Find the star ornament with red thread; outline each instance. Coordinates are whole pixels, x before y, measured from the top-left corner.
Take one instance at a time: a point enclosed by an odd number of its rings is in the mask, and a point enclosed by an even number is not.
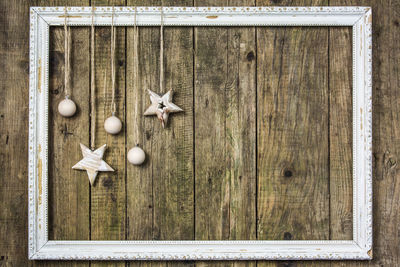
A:
[[[168,119],[169,114],[172,113],[181,112],[184,110],[172,103],[172,90],[170,90],[165,94],[161,97],[157,94],[150,90],[148,90],[150,97],[151,103],[150,107],[148,107],[144,114],[145,116],[156,115],[157,115],[157,117],[161,123],[163,128],[167,125]]]

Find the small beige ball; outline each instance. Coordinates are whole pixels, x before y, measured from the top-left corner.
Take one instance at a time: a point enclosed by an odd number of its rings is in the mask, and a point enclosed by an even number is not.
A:
[[[75,103],[71,100],[67,98],[66,98],[59,103],[58,108],[59,113],[64,117],[70,117],[74,115],[76,111],[76,107]]]
[[[142,164],[145,160],[145,153],[140,147],[136,146],[129,150],[128,153],[127,157],[129,162],[134,165],[138,165]]]
[[[117,117],[113,115],[105,120],[104,127],[107,133],[112,134],[117,134],[121,131],[122,127],[122,123],[120,119]]]

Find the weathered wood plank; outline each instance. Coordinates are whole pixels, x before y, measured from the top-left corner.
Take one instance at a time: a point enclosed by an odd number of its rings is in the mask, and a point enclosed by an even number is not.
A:
[[[151,139],[152,146],[150,158],[152,166],[154,210],[153,238],[164,240],[194,239],[194,226],[193,185],[194,181],[193,172],[193,32],[192,28],[164,27],[164,46],[165,92],[160,92],[157,86],[149,89],[154,89],[162,95],[172,88],[174,95],[174,103],[183,108],[184,112],[171,115],[169,119],[167,128],[163,129],[155,117],[146,117],[147,123],[152,125],[153,131]],[[168,2],[168,5],[187,5],[190,1],[175,1],[175,3]],[[149,105],[149,98],[145,97],[145,104]],[[152,55],[158,55],[154,50]]]
[[[160,31],[159,27],[139,27],[139,79],[137,88],[135,79],[134,28],[128,28],[127,37],[127,120],[130,124],[127,129],[127,150],[138,143],[145,151],[147,155],[147,161],[141,166],[133,166],[128,163],[127,170],[128,205],[127,214],[129,223],[128,230],[128,239],[141,240],[178,240],[194,240],[193,166],[193,28],[164,27],[164,49],[165,91],[161,92],[159,86],[159,75]],[[143,113],[150,103],[147,88],[164,95],[171,88],[174,93],[174,103],[184,109],[183,113],[171,115],[166,130],[162,128],[156,117],[144,117]],[[150,263],[130,263],[130,265],[173,266],[192,266],[190,262],[154,262]],[[191,5],[192,1],[165,1],[162,5],[177,6]],[[160,2],[138,1],[128,1],[127,5],[160,5]]]
[[[58,104],[65,98],[64,91],[64,29],[60,27],[52,27],[50,33],[50,65],[49,88],[50,97],[49,122],[49,170],[49,238],[59,240],[90,239],[89,228],[89,185],[86,172],[75,171],[71,167],[83,158],[79,143],[89,144],[89,108],[87,104],[89,99],[89,73],[89,59],[88,54],[82,53],[81,49],[88,50],[88,30],[84,28],[71,28],[71,40],[71,96],[78,108],[76,115],[70,118],[63,118],[58,112]]]
[[[256,97],[256,32],[254,27],[243,28],[197,27],[195,33],[195,174],[196,240],[207,240],[236,239],[238,240],[256,239]],[[218,5],[254,5],[254,1],[195,1],[196,6]],[[256,262],[248,261],[246,262],[198,262],[195,266],[255,266]]]
[[[400,93],[398,89],[400,85],[400,64],[400,44],[399,40],[400,32],[399,22],[400,2],[396,1],[371,1],[373,12],[373,82],[373,126],[374,184],[374,260],[371,265],[390,266],[398,265],[400,261],[400,252],[399,248],[400,240],[400,173],[398,163],[400,156],[400,144],[399,140],[400,132],[399,118],[400,110]]]
[[[135,89],[134,72],[133,41],[133,29],[129,29],[128,47],[131,55],[128,59],[128,74],[130,78],[128,84],[128,102],[127,111],[130,117],[128,121],[133,121],[132,126],[127,128],[129,139],[128,146],[131,147],[138,143],[142,146],[147,153],[148,159],[145,165],[139,166],[128,166],[128,190],[137,190],[137,182],[131,183],[135,179],[145,179],[142,175],[148,173],[152,182],[151,188],[153,192],[153,206],[149,203],[144,209],[153,209],[153,228],[151,236],[147,236],[148,239],[192,239],[193,233],[193,185],[193,167],[192,134],[193,130],[192,121],[193,78],[192,47],[192,28],[186,28],[178,29],[169,27],[164,29],[165,79],[165,90],[174,89],[174,102],[185,110],[185,113],[171,115],[168,126],[164,131],[155,117],[143,117],[143,112],[150,103],[149,97],[146,89],[151,89],[158,92],[159,76],[159,28],[140,28],[139,58],[140,62],[140,88]],[[132,209],[128,206],[129,222],[136,221],[137,213],[131,213]],[[133,201],[138,201],[138,195],[132,195]],[[147,190],[141,194],[149,194],[150,184]],[[134,208],[139,208],[136,203],[132,203]],[[147,167],[152,171],[146,172]],[[128,196],[128,202],[132,200]]]
[[[256,163],[256,149],[255,145],[256,133],[255,109],[256,93],[256,59],[255,28],[208,28],[196,27],[195,32],[195,171],[196,236],[196,240],[247,239],[256,239],[256,175],[255,171]],[[254,1],[224,1],[214,2],[195,1],[196,6],[219,5],[254,5]],[[254,266],[255,262],[247,262],[235,263],[231,262],[217,263],[198,263],[197,266],[216,266],[240,264],[244,266]]]
[[[104,128],[104,122],[112,113],[111,47],[111,27],[96,27],[95,32],[95,67],[96,95],[96,148],[106,143],[107,147],[105,155],[105,161],[116,171],[99,173],[95,185],[91,187],[91,240],[124,240],[126,237],[126,168],[125,133],[125,74],[126,56],[125,39],[126,31],[125,27],[115,27],[116,40],[115,45],[115,93],[116,115],[123,123],[123,129],[118,135],[111,135],[106,132]],[[124,0],[107,1],[97,0],[91,2],[91,5],[100,6],[114,6],[116,12],[119,6],[126,5]],[[124,261],[116,262],[96,262],[91,264],[91,266],[126,266]],[[104,75],[106,72],[106,84],[104,84]]]
[[[72,170],[72,166],[82,158],[79,142],[88,144],[89,140],[89,94],[90,90],[89,83],[89,54],[81,52],[89,50],[89,29],[71,27],[71,95],[78,108],[77,112],[72,118],[63,118],[57,111],[58,104],[64,97],[64,31],[62,27],[53,27],[50,32],[50,42],[49,93],[49,160],[49,197],[49,238],[59,240],[90,240],[89,213],[89,184],[86,172]],[[89,266],[88,262],[69,261],[71,262],[35,262],[34,266]],[[69,5],[88,5],[90,1],[55,1],[51,3],[47,1],[37,1],[34,5],[55,5],[60,6]]]
[[[0,183],[0,266],[26,266],[30,265],[27,259],[28,242],[27,221],[28,198],[27,161],[28,147],[27,143],[28,137],[28,111],[29,99],[28,95],[29,57],[29,4],[26,0],[23,4],[18,1],[1,1],[0,6],[0,64],[1,68],[0,77],[0,143],[2,147],[0,151]]]
[[[107,144],[107,150],[105,154],[105,161],[114,168],[115,172],[107,172],[99,173],[96,183],[91,189],[91,237],[93,240],[100,239],[104,240],[113,239],[120,240],[125,239],[125,137],[123,131],[117,135],[111,135],[106,133],[104,129],[104,120],[112,115],[111,106],[111,97],[112,93],[111,84],[111,60],[110,56],[111,38],[111,27],[96,27],[95,34],[95,57],[96,105],[96,135],[95,146],[97,147],[105,143]],[[125,113],[125,29],[122,27],[116,27],[115,68],[116,73],[115,100],[117,110],[116,114],[124,123]],[[107,5],[119,5],[124,3],[120,1],[110,2],[94,1],[94,6]],[[104,85],[104,73],[107,72],[106,85]]]
[[[352,214],[352,189],[353,185],[352,176],[352,95],[352,29],[345,27],[331,27],[329,30],[329,62],[330,116],[330,123],[329,127],[330,131],[330,239],[352,239],[352,225],[353,221]],[[353,5],[370,5],[365,1],[354,1],[330,0],[330,6]],[[364,264],[355,262],[346,264],[339,262],[332,262],[329,266],[359,266]]]
[[[302,28],[259,27],[257,31],[257,72],[258,166],[258,239],[329,239],[329,195],[328,96],[328,28]],[[257,5],[292,5],[297,6],[326,5],[328,1],[287,1],[276,3],[265,1],[257,1]],[[321,262],[263,262],[257,262],[257,266],[278,266],[282,265],[319,266]]]
[[[259,27],[257,31],[257,98],[258,184],[258,239],[296,240],[301,239],[329,239],[329,157],[328,134],[328,32],[328,28],[305,28]],[[292,1],[275,3],[279,5],[326,5],[327,1]],[[283,265],[320,266],[320,262],[311,263],[293,262],[282,262]],[[258,262],[257,266],[280,266],[280,262]],[[257,1],[257,5],[271,5],[265,1]]]
[[[348,27],[330,27],[329,32],[329,113],[330,169],[330,239],[352,239],[353,216],[352,209],[352,191],[353,185],[352,172],[353,168],[352,153],[352,52],[352,30]]]
[[[229,218],[230,210],[229,206],[230,202],[230,180],[226,170],[226,150],[225,146],[226,136],[225,130],[226,108],[225,90],[227,83],[227,74],[228,29],[220,27],[195,27],[194,31],[195,45],[195,68],[194,79],[195,87],[194,100],[195,162],[195,240],[208,240],[229,239],[230,235]],[[194,6],[223,5],[226,1],[211,2],[195,1]],[[198,266],[207,265],[199,263]]]
[[[140,166],[134,166],[128,163],[126,168],[127,174],[127,207],[127,240],[152,240],[153,222],[153,188],[151,159],[149,154],[151,151],[151,131],[145,132],[145,121],[143,115],[144,110],[147,108],[148,95],[143,87],[147,87],[151,88],[157,85],[157,57],[152,55],[152,50],[157,51],[157,40],[152,41],[152,36],[157,34],[155,28],[149,27],[139,27],[138,42],[138,63],[136,61],[134,53],[135,46],[133,26],[127,29],[127,52],[126,87],[126,126],[127,150],[131,149],[133,146],[138,145],[145,151],[147,159],[144,164]],[[157,5],[153,2],[144,3],[143,1],[127,0],[127,6]],[[136,64],[138,64],[139,77],[136,76]],[[147,77],[143,77],[144,73],[148,73]]]
[[[352,29],[345,27],[331,27],[329,41],[329,56],[330,70],[329,77],[330,99],[330,179],[330,239],[352,239],[352,188],[353,184],[352,177],[352,98]],[[353,1],[330,0],[330,6],[351,5],[366,5],[365,1]],[[364,264],[355,262],[344,264],[340,262],[332,262],[329,266],[359,266]]]
[[[145,89],[155,88],[158,84],[158,59],[155,51],[159,51],[159,29],[152,27],[140,27],[138,34],[138,61],[137,63],[134,52],[135,40],[133,27],[127,29],[127,64],[126,77],[127,81],[126,96],[126,116],[127,126],[126,130],[127,140],[127,151],[138,144],[145,152],[147,157],[145,163],[140,166],[133,166],[128,162],[126,167],[127,175],[127,211],[127,240],[153,240],[154,210],[154,195],[158,193],[153,191],[152,139],[153,133],[152,127],[158,126],[154,120],[145,120],[143,113],[149,104],[148,94]],[[128,266],[167,266],[167,262],[128,262]],[[159,5],[158,1],[143,1],[127,0],[127,6]],[[136,67],[139,67],[138,76],[135,75]]]
[[[258,124],[258,239],[329,239],[329,165],[328,124],[328,32],[327,28],[304,28],[260,27],[257,32],[258,64],[257,72]],[[327,1],[313,1],[312,5],[325,5]],[[300,1],[295,5],[308,5],[311,3]],[[259,0],[258,5],[268,4]]]
[[[357,265],[386,266],[393,266],[399,261],[398,240],[398,204],[397,160],[399,151],[397,142],[393,142],[398,136],[396,125],[399,104],[397,94],[395,90],[398,79],[396,75],[398,66],[398,57],[395,51],[399,49],[398,40],[398,25],[396,18],[400,9],[397,3],[377,1],[373,3],[374,21],[374,114],[374,150],[375,162],[374,169],[375,185],[374,218],[375,244],[374,253],[375,259],[369,263],[365,262],[336,262],[332,264],[351,266]],[[1,91],[1,100],[5,101],[1,108],[1,140],[7,140],[5,152],[2,163],[3,169],[8,166],[14,166],[12,162],[19,160],[26,152],[19,140],[26,140],[27,129],[23,130],[22,126],[27,125],[27,100],[21,97],[28,91],[19,92],[17,88],[27,88],[28,76],[23,79],[25,85],[21,85],[14,77],[22,77],[21,73],[27,70],[28,56],[27,38],[10,38],[10,34],[27,35],[28,23],[27,9],[22,5],[17,6],[11,2],[5,2],[0,7],[2,18],[7,22],[2,24],[7,28],[7,38],[1,37],[1,56],[6,65],[1,75],[7,89]],[[24,204],[15,198],[16,192],[26,192],[25,177],[27,172],[26,165],[19,168],[13,167],[9,170],[2,173],[1,177],[5,183],[2,195],[4,200],[0,202],[1,208],[1,220],[6,221],[1,228],[1,236],[7,236],[7,243],[0,243],[0,251],[4,251],[4,258],[0,258],[0,265],[11,266],[25,266],[29,264],[24,250],[20,250],[20,245],[26,241],[26,218],[21,221],[18,211]],[[36,264],[61,266],[75,264],[70,262],[34,263]],[[277,262],[273,265],[299,265],[300,263]],[[345,1],[344,5],[357,5],[359,2]],[[368,5],[370,1],[360,1],[361,5]],[[42,5],[52,5],[53,3],[43,1]],[[26,114],[21,117],[12,114],[23,114],[25,109]],[[25,31],[13,30],[25,27]],[[331,5],[335,5],[336,1],[331,0]],[[28,197],[21,193],[22,199]],[[287,2],[279,2],[280,6]],[[12,181],[7,177],[13,177]],[[66,3],[59,3],[61,6]],[[18,58],[23,54],[23,58]]]

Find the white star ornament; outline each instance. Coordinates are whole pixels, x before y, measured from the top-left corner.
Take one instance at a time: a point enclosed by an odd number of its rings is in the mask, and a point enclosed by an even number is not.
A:
[[[147,116],[153,115],[157,115],[157,116],[161,123],[163,128],[167,125],[168,117],[170,113],[182,112],[183,110],[179,107],[176,105],[172,103],[172,90],[170,90],[165,94],[161,97],[155,93],[150,90],[148,90],[148,91],[150,95],[151,104],[145,112],[144,115]]]
[[[86,170],[88,175],[89,180],[91,185],[93,185],[95,181],[97,175],[99,171],[115,171],[102,159],[106,148],[106,144],[105,144],[99,148],[94,151],[93,151],[84,145],[80,144],[82,152],[83,157],[84,158],[72,167],[72,168],[78,170]]]

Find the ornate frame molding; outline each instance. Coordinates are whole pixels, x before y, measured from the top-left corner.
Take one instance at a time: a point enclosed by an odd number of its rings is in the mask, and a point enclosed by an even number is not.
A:
[[[371,32],[372,16],[370,7],[164,7],[164,25],[175,26],[352,26],[353,30],[353,240],[261,241],[102,241],[56,241],[48,240],[48,103],[49,47],[49,27],[64,25],[64,7],[30,7],[30,62],[29,119],[29,259],[68,260],[238,260],[275,259],[279,260],[320,259],[334,260],[345,259],[372,259],[372,91],[371,87],[372,67],[372,38]],[[77,26],[89,26],[91,22],[92,7],[67,7],[68,25]],[[139,26],[160,26],[160,7],[137,7],[137,21]],[[115,26],[133,26],[134,7],[117,7],[115,13]],[[95,25],[111,25],[111,7],[95,7]]]

